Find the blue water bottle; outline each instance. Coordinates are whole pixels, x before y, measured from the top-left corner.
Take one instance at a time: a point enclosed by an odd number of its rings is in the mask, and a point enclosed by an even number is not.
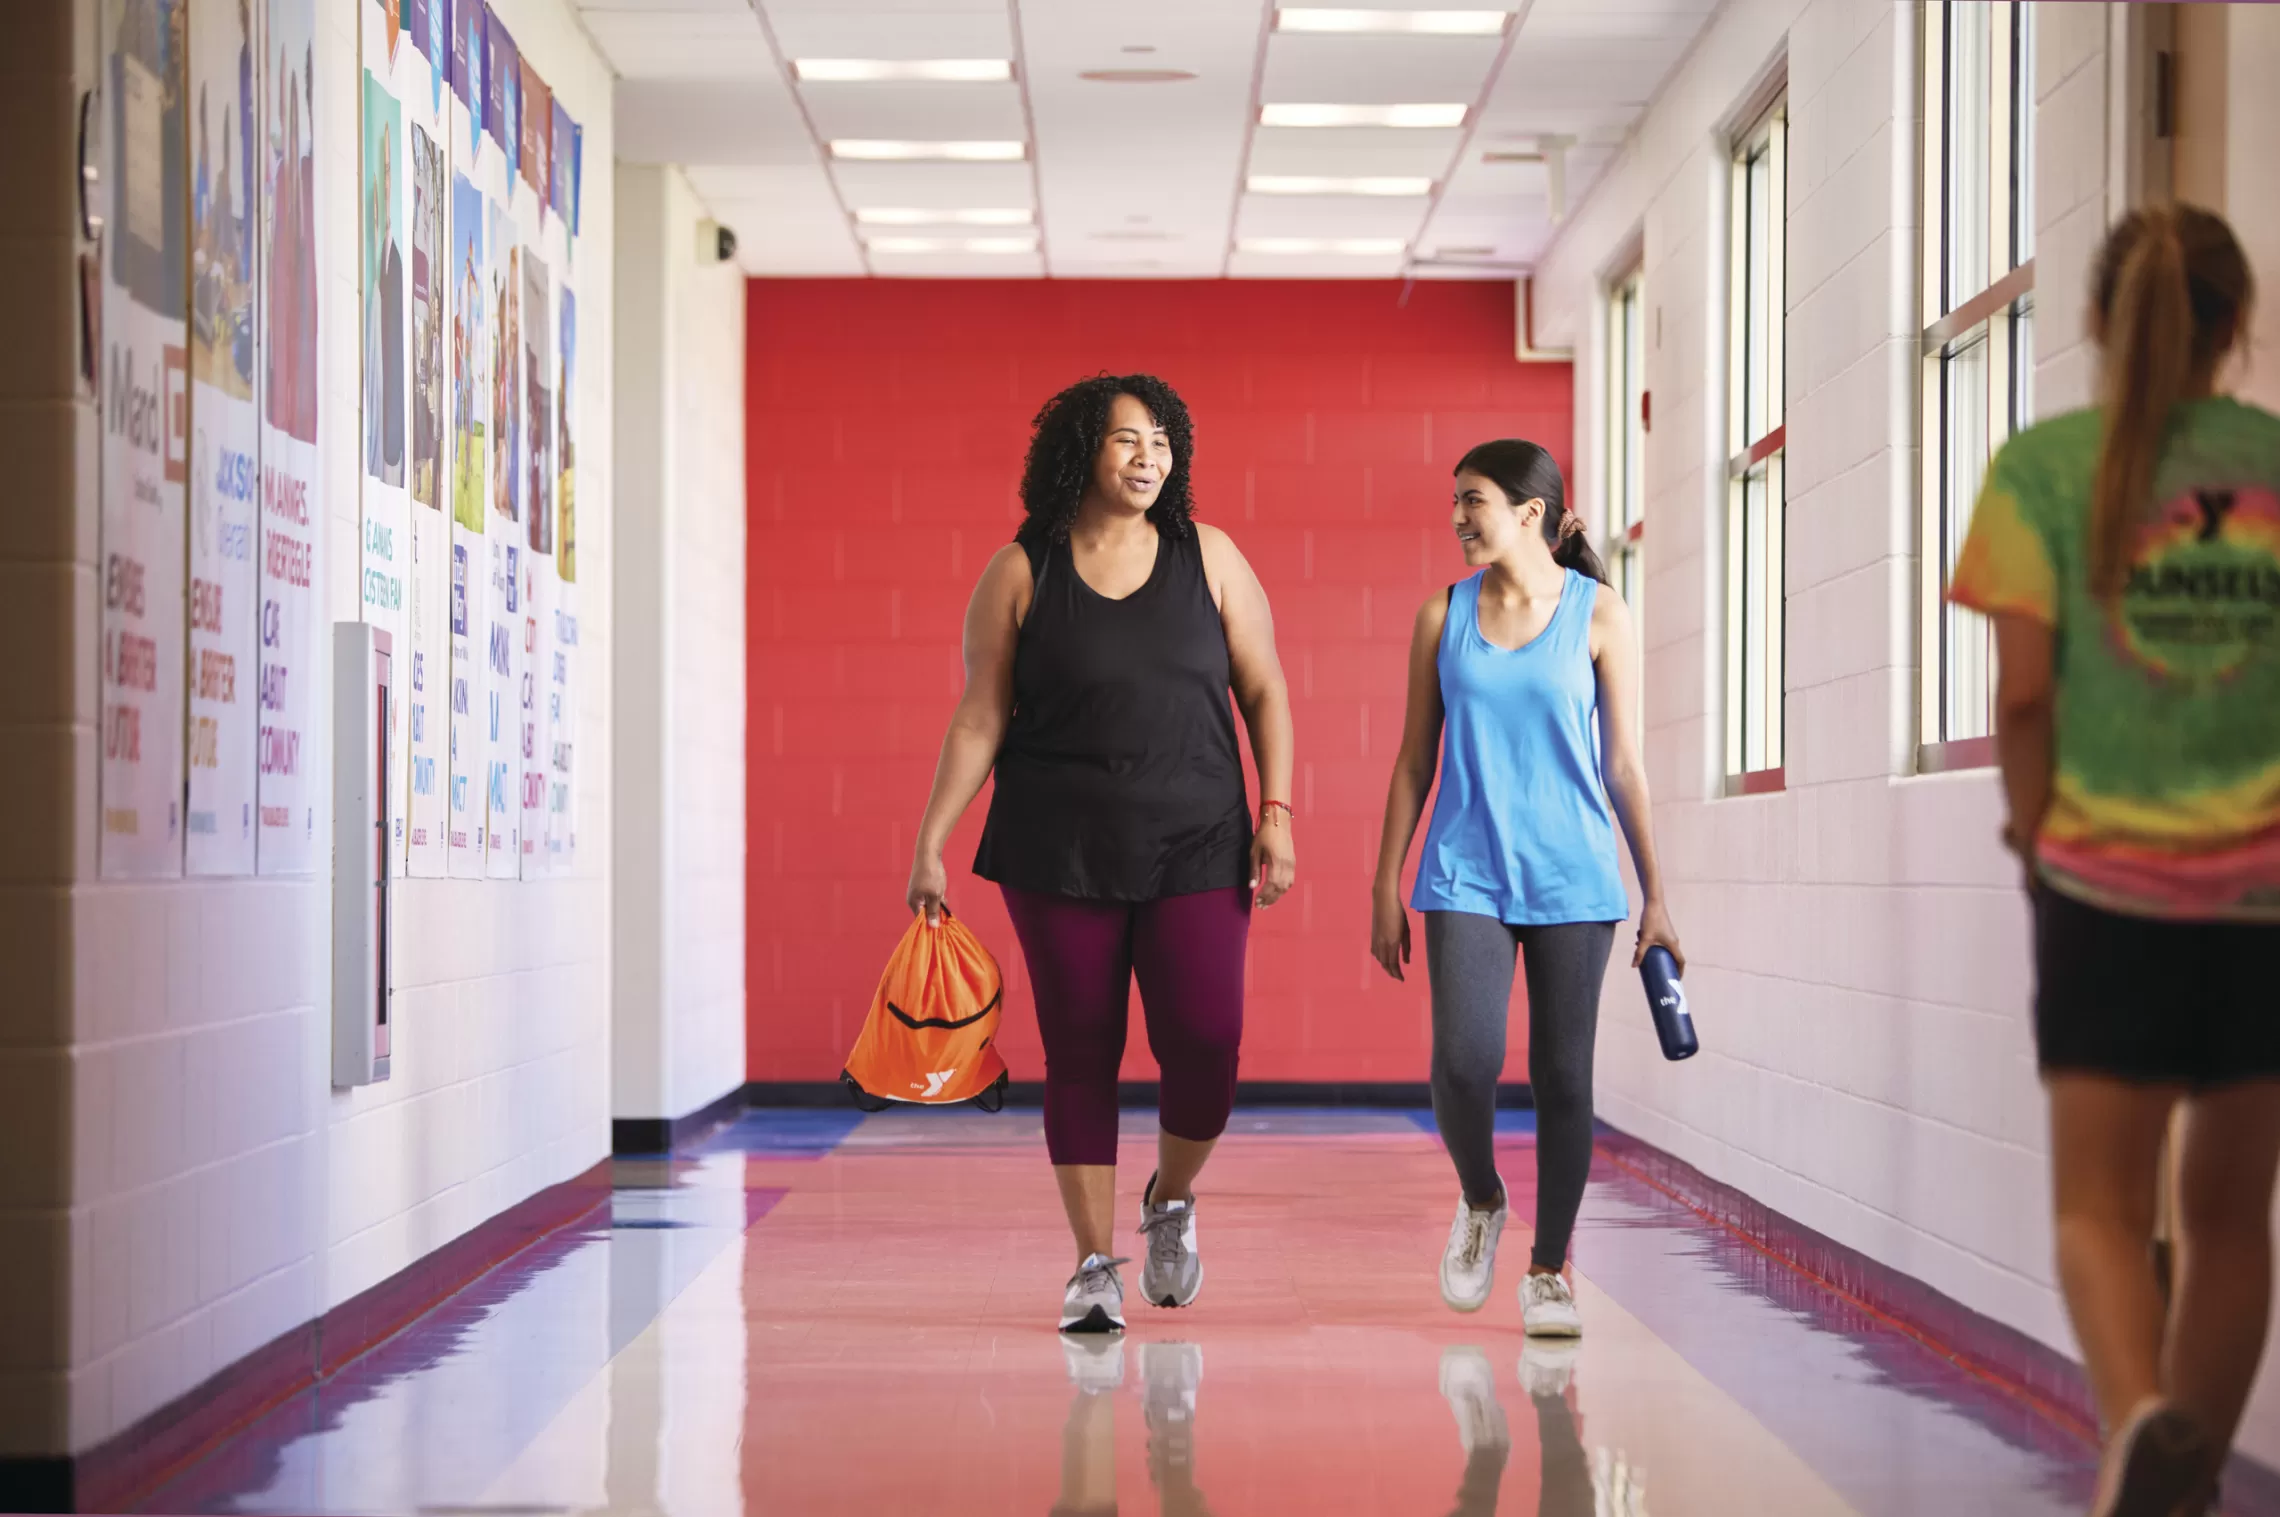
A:
[[[1658,945],[1648,949],[1640,968],[1653,1021],[1666,1059],[1676,1061],[1692,1057],[1700,1048],[1689,1011],[1675,960],[1667,949]]]

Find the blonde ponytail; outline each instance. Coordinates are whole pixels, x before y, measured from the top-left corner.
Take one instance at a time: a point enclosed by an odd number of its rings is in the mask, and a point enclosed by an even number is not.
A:
[[[2089,574],[2092,591],[2108,602],[2121,596],[2129,574],[2132,529],[2152,504],[2156,473],[2174,411],[2196,387],[2206,385],[2240,331],[2252,290],[2246,260],[2223,219],[2194,207],[2176,206],[2132,213],[2111,232],[2099,261],[2097,299],[2102,328],[2104,433],[2094,479],[2089,539]]]

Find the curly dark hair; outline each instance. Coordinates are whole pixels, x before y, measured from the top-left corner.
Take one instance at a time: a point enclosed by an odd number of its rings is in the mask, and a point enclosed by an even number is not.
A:
[[[1100,375],[1081,380],[1055,395],[1037,414],[1019,489],[1026,517],[1015,538],[1026,545],[1042,545],[1066,541],[1103,445],[1113,404],[1120,394],[1139,400],[1168,435],[1174,461],[1148,517],[1165,534],[1182,538],[1192,534],[1193,501],[1189,486],[1193,453],[1193,424],[1186,406],[1168,384],[1153,375]]]

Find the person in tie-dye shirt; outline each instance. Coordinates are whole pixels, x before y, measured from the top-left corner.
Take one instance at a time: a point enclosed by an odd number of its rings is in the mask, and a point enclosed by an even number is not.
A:
[[[1994,618],[1998,653],[1997,745],[2009,810],[2005,839],[2025,863],[2035,915],[2037,1046],[2050,1100],[2060,1279],[2109,1436],[2096,1513],[2162,1516],[2204,1510],[2260,1360],[2272,1291],[2270,1216],[2280,1144],[2280,417],[2217,393],[2216,378],[2246,330],[2253,284],[2242,250],[2221,218],[2186,206],[2132,214],[2111,233],[2096,270],[2092,332],[2103,352],[2104,404],[2025,429],[1993,460],[1952,579],[1951,598]],[[2179,1273],[2166,1311],[2151,1252],[2161,1143],[2180,1102],[2185,1111],[2176,1163]]]

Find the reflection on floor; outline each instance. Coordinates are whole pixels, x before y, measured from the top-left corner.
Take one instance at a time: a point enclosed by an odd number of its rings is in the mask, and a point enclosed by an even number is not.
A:
[[[620,1163],[611,1214],[546,1240],[180,1475],[145,1510],[181,1513],[819,1513],[1506,1514],[1551,1517],[2064,1514],[2086,1507],[2092,1458],[2076,1436],[1608,1166],[1595,1175],[1576,1245],[1587,1338],[1566,1348],[1525,1342],[1513,1292],[1526,1256],[1526,1228],[1507,1233],[1498,1296],[1477,1317],[1441,1306],[1434,1271],[1454,1191],[1428,1121],[1403,1112],[1242,1111],[1206,1178],[1198,1213],[1209,1283],[1183,1313],[1133,1305],[1125,1338],[1066,1341],[1053,1330],[1067,1250],[1034,1112],[753,1113],[686,1154]],[[1522,1113],[1502,1138],[1518,1218],[1530,1214],[1531,1137]],[[1128,1206],[1147,1172],[1151,1119],[1131,1113],[1125,1127]]]

